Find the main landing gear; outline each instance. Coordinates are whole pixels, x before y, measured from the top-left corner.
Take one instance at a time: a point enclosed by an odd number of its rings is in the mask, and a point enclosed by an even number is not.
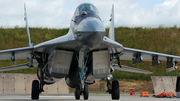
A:
[[[44,84],[43,83],[42,84],[40,80],[40,84],[38,80],[33,80],[32,85],[31,99],[34,100],[38,100],[39,99],[39,95],[42,91],[43,93],[43,88]]]
[[[33,80],[32,85],[31,99],[34,100],[38,100],[39,99],[39,95],[42,91],[43,93],[43,88],[44,84],[43,86],[41,82],[40,84],[38,80]]]
[[[106,92],[110,92],[108,93],[112,95],[111,96],[112,100],[119,100],[120,96],[119,89],[119,82],[116,80],[112,81],[112,87],[109,86],[111,86],[110,82],[111,81],[107,79],[107,85],[108,91]],[[112,88],[112,89],[111,90],[111,88]]]
[[[81,91],[80,88],[80,86],[78,86],[76,87],[74,95],[75,95],[75,99],[78,100],[80,99],[80,95],[83,94],[84,100],[88,100],[89,94],[88,85],[85,84],[84,86],[84,90]]]
[[[33,80],[32,85],[31,99],[34,100],[38,100],[39,98],[39,94],[42,92],[44,92],[43,87],[45,85],[44,80],[44,78],[41,65],[40,64],[38,70],[37,75],[39,80]],[[40,83],[39,81],[40,79]]]
[[[119,100],[120,96],[119,89],[119,84],[117,80],[113,80],[115,81],[112,81],[112,87],[111,96],[113,100]]]
[[[32,83],[32,87],[31,98],[33,100],[38,100],[39,98],[39,81],[38,80],[34,80]]]

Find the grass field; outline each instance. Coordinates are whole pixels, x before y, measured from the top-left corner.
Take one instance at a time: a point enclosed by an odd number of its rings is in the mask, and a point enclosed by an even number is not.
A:
[[[180,29],[175,26],[170,28],[164,28],[160,26],[159,28],[143,28],[139,27],[135,28],[123,27],[119,27],[115,28],[115,40],[120,43],[125,47],[126,47],[145,50],[150,51],[163,53],[180,56]],[[151,62],[143,62],[139,64],[135,65],[132,64],[132,61],[122,61],[121,59],[121,64],[133,67],[151,71],[153,72],[153,74],[147,75],[143,74],[129,73],[120,71],[116,71],[113,73],[114,79],[125,79],[146,80],[150,80],[150,76],[160,76],[164,75],[175,76],[179,75],[179,71],[176,70],[168,73],[166,73],[165,68],[166,62],[160,62],[162,63],[158,66],[154,67],[151,66]],[[16,28],[0,28],[0,50],[10,49],[15,48],[23,47],[27,47],[27,43],[26,30],[25,28],[20,28],[14,27]],[[33,44],[35,45],[42,42],[59,37],[66,34],[67,33],[69,29],[68,28],[62,29],[58,29],[38,28],[30,28],[31,39]],[[20,70],[4,72],[5,73],[36,73],[37,68],[31,68],[33,69]],[[0,67],[3,67],[11,65],[11,61],[7,60],[2,60],[4,61],[0,61]],[[17,60],[16,59],[15,64],[19,64],[29,62],[26,60]],[[106,36],[108,36],[109,29],[106,29]]]

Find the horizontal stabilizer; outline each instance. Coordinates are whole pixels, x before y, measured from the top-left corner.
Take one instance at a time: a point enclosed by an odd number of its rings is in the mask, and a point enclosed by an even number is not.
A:
[[[0,68],[0,71],[8,71],[12,70],[25,69],[29,68],[28,65],[29,67],[29,63],[27,63],[23,64],[17,65],[5,67]]]
[[[135,68],[122,65],[121,64],[122,68],[121,69],[118,65],[114,65],[113,68],[116,70],[124,71],[138,73],[149,74],[154,73],[149,71],[148,71],[140,69]]]

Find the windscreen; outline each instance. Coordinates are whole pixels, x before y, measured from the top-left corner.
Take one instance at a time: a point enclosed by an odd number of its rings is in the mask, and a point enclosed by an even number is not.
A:
[[[83,11],[84,13],[84,10],[87,14],[91,14],[98,15],[98,11],[97,11],[96,7],[91,4],[82,4],[79,6],[78,7],[76,10],[75,15],[78,16],[82,14]]]

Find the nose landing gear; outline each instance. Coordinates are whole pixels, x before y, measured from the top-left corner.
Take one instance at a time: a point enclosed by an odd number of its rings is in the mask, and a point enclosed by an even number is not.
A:
[[[84,88],[83,94],[84,100],[88,100],[89,94],[88,85],[85,85]]]
[[[75,94],[75,99],[78,100],[80,99],[80,93],[81,95],[80,88],[79,86],[76,86],[75,92],[74,96]]]
[[[84,100],[88,100],[89,94],[88,85],[85,84],[84,86],[84,90],[81,91],[80,88],[80,86],[77,86],[75,90],[75,94],[74,92],[75,98],[76,100],[80,100],[80,95],[83,94]]]

